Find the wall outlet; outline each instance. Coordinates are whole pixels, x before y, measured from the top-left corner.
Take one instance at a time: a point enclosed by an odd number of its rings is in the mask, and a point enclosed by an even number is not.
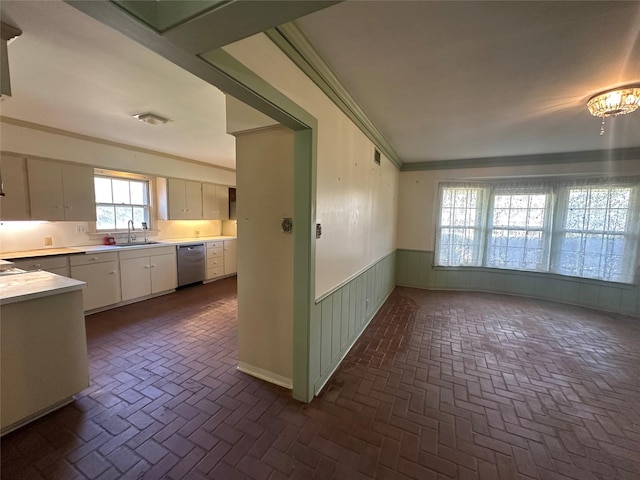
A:
[[[82,234],[86,233],[86,229],[84,225],[76,225],[76,234]]]
[[[194,233],[197,238],[200,234],[200,231],[201,230],[198,229],[194,230]]]
[[[51,236],[45,236],[44,239],[44,245],[47,246],[52,246],[53,244],[53,240]]]

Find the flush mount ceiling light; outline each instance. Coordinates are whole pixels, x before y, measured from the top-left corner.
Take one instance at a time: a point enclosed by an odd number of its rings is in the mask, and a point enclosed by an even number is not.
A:
[[[150,112],[142,113],[133,115],[133,117],[143,122],[153,125],[160,125],[165,124],[171,121],[170,119],[161,116]]]
[[[590,98],[586,105],[593,116],[601,117],[602,121],[600,135],[604,135],[604,126],[605,118],[630,113],[634,111],[640,107],[640,86],[631,86],[627,87],[622,87],[605,91],[597,94]]]

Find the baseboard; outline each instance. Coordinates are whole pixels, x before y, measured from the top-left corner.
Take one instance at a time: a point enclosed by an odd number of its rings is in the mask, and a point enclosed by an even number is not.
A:
[[[237,369],[242,372],[273,384],[283,387],[290,390],[292,389],[292,379],[274,373],[243,362],[238,362],[238,366]]]

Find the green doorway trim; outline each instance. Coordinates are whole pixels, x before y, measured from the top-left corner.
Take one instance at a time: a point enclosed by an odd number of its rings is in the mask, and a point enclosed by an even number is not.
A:
[[[294,131],[294,304],[293,347],[293,397],[301,401],[310,402],[314,396],[309,367],[310,329],[315,303],[315,219],[316,185],[317,119],[282,94],[223,50],[219,49],[197,56],[182,49],[150,27],[134,17],[114,3],[107,0],[96,0],[89,2],[82,0],[65,0],[68,4],[125,35],[214,86],[288,127]]]
[[[292,396],[298,400],[309,403],[314,397],[314,381],[310,374],[310,328],[315,306],[315,251],[317,119],[270,85],[223,50],[219,49],[202,55],[202,59],[246,88],[234,97],[259,110],[259,103],[267,102],[280,110],[287,121],[282,123],[294,130],[294,222],[293,230],[294,240],[294,280],[293,361]]]

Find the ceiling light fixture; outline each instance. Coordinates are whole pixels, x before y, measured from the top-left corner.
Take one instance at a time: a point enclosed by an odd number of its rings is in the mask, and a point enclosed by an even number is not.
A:
[[[171,121],[170,119],[161,116],[150,112],[142,113],[133,115],[133,117],[143,122],[153,125],[160,125],[165,124]]]
[[[593,116],[601,117],[602,121],[600,135],[604,135],[604,126],[605,118],[630,113],[634,111],[640,107],[640,86],[631,86],[627,87],[621,87],[605,91],[597,94],[590,98],[586,105]]]

